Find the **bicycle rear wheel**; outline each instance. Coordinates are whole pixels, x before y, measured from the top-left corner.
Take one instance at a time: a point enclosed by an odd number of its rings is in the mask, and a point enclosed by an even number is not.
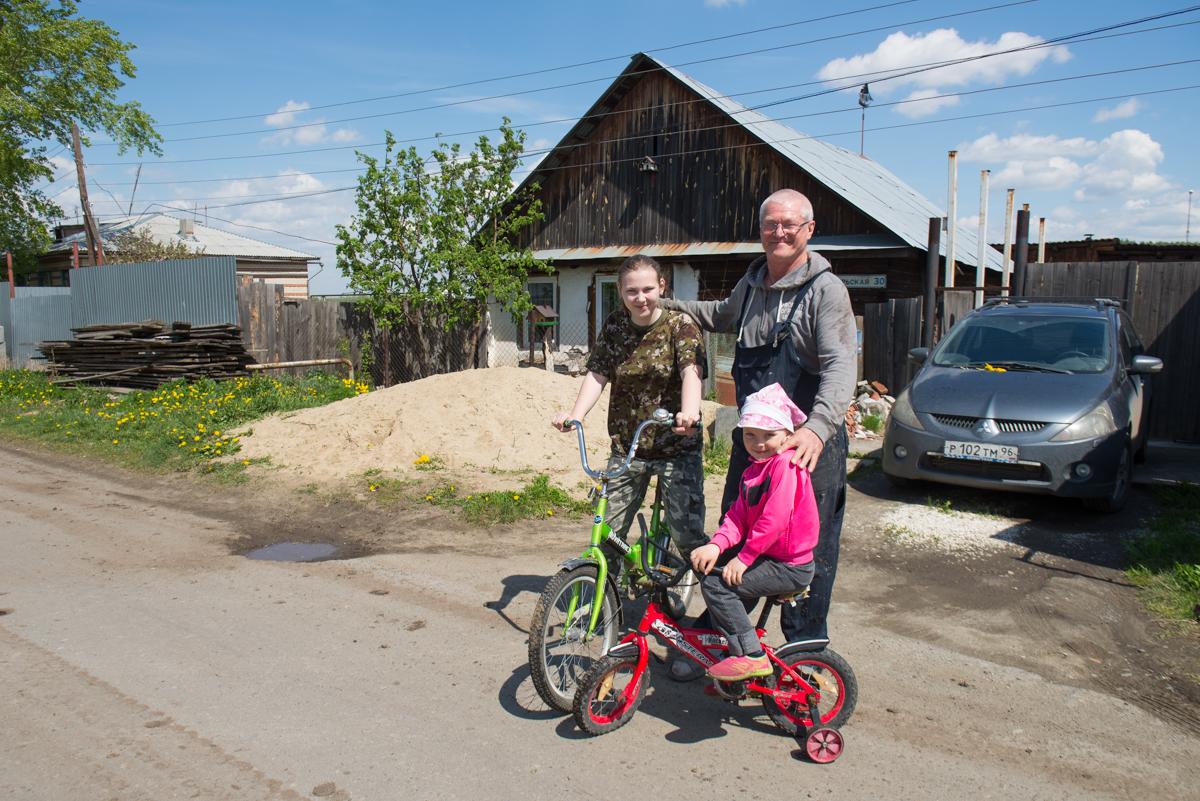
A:
[[[775,724],[793,736],[801,726],[807,729],[822,727],[839,728],[853,714],[857,701],[857,682],[852,669],[843,657],[828,648],[817,652],[796,651],[780,656],[781,660],[821,694],[817,707],[820,720],[813,723],[807,706],[796,702],[781,707],[772,696],[762,695],[762,701],[765,709]],[[796,681],[776,665],[774,675],[764,680],[765,684],[787,690],[799,689]]]
[[[597,593],[597,568],[593,563],[560,571],[547,585],[537,602],[529,630],[528,655],[531,677],[535,688],[544,702],[558,711],[571,712],[578,684],[595,663],[616,643],[618,635],[620,607],[617,597],[608,583]],[[592,635],[587,636],[592,610],[597,603],[601,604],[601,611]]]

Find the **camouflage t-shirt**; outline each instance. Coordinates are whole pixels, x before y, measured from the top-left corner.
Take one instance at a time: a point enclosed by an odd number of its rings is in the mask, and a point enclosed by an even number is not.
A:
[[[647,327],[637,326],[623,307],[609,316],[598,335],[596,346],[589,357],[587,369],[606,377],[611,385],[608,421],[608,429],[613,443],[622,453],[627,452],[638,424],[651,417],[656,408],[666,408],[674,414],[680,411],[682,390],[682,370],[693,364],[698,365],[702,379],[706,373],[706,359],[701,331],[691,318],[679,312],[665,309],[656,322]],[[690,435],[678,435],[665,426],[649,426],[639,442],[638,457],[649,459],[669,458],[702,446],[702,438],[698,430]]]

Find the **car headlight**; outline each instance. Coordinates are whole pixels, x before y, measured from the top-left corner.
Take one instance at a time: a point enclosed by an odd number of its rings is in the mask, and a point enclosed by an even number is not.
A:
[[[1052,438],[1052,441],[1075,441],[1107,436],[1117,429],[1112,415],[1107,403],[1103,403],[1070,425]]]
[[[913,409],[910,399],[910,392],[906,389],[900,393],[891,411],[891,419],[907,427],[920,430],[924,430],[923,426],[919,421]]]

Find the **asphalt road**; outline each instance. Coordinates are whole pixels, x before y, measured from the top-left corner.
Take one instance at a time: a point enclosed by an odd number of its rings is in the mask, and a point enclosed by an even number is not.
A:
[[[397,548],[374,542],[374,555],[309,564],[254,561],[231,552],[231,543],[246,535],[238,514],[279,523],[279,539],[300,514],[276,498],[134,477],[1,447],[6,468],[0,498],[0,796],[7,799],[463,799],[618,798],[1157,799],[1195,799],[1200,736],[1147,705],[1127,702],[1112,686],[1088,679],[1087,656],[1029,638],[1011,612],[1029,592],[1048,592],[1044,568],[996,580],[1020,591],[992,603],[983,576],[960,590],[985,599],[966,610],[934,594],[940,560],[891,557],[867,533],[883,500],[853,497],[834,621],[836,648],[854,664],[861,689],[858,710],[845,730],[847,751],[837,763],[823,767],[795,759],[793,741],[779,735],[757,705],[729,706],[703,695],[699,684],[675,685],[659,667],[643,709],[626,728],[601,738],[584,738],[569,719],[543,710],[527,678],[523,627],[556,558],[578,550],[578,540],[551,529],[541,541],[520,526],[493,534],[503,547],[465,542],[462,529],[426,527]],[[304,510],[306,530],[346,534],[339,506],[325,514]],[[1088,597],[1091,583],[1052,585],[1068,595],[1083,587],[1082,608],[1108,603],[1107,589]],[[206,508],[195,496],[221,494]]]

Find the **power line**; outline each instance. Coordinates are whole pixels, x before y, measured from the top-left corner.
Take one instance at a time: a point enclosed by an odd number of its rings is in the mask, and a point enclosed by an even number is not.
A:
[[[167,185],[197,183],[215,183],[240,180],[280,180],[293,177],[299,173],[279,173],[270,175],[231,176],[214,178],[184,178],[156,181],[142,181],[141,185]],[[730,99],[786,89],[826,83],[818,80],[761,89],[757,89],[723,95],[715,95],[669,104],[669,108],[707,102],[716,99]],[[1155,27],[1096,36],[1076,40],[1071,43],[1076,45],[1200,24],[1200,19]],[[229,158],[248,158],[278,156],[351,149],[363,149],[383,146],[385,142],[368,143],[300,151],[284,151],[273,153],[228,157],[212,157],[217,160]],[[952,61],[929,62],[843,76],[841,80],[870,78],[900,70],[951,64]],[[436,136],[413,137],[395,140],[397,144],[406,144],[435,139],[489,133],[494,129],[487,128],[452,133]],[[521,123],[512,127],[523,129],[542,125],[580,121],[580,116],[544,121]],[[305,175],[321,175],[362,172],[363,168],[355,167],[304,172]],[[639,107],[633,109],[588,115],[588,119],[599,119],[613,115],[636,113],[658,107]],[[93,162],[92,166],[132,165],[134,162]],[[836,111],[784,117],[775,119],[796,119],[800,117],[842,112]],[[1032,46],[1028,49],[1057,46],[1057,44],[1040,43]],[[109,182],[111,186],[132,185],[134,182]],[[995,91],[1007,87],[995,87],[991,89],[974,91]],[[56,181],[68,176],[67,172]],[[1078,78],[1087,76],[1073,76]]]
[[[630,58],[636,54],[622,54],[563,65],[501,76],[492,77],[387,95],[311,106],[303,110],[311,111],[413,96],[544,74]],[[668,51],[766,32],[772,32],[784,29],[913,3],[919,0],[896,0],[896,1],[815,18],[811,18],[682,43],[642,51],[647,53]],[[172,127],[251,119],[280,113],[278,108],[270,111],[253,114],[168,123],[162,123],[157,127]]]
[[[1061,35],[1051,40],[964,58],[881,70],[842,77],[837,80],[854,79],[854,86],[863,78],[872,78],[872,82],[878,83],[937,68],[1043,48],[1060,46],[1063,41],[1072,40],[1071,44],[1077,44],[1153,32],[1169,28],[1200,24],[1200,20],[1099,36],[1097,31],[1108,31],[1198,9],[1200,5],[1182,10],[1115,24],[1079,33]],[[165,159],[154,162],[160,164],[204,163],[214,161],[251,159],[364,149],[383,146],[386,142],[371,143],[246,154],[178,159]],[[849,85],[833,87],[796,97],[749,106],[750,111],[844,91]],[[727,95],[715,95],[715,99],[724,99],[794,87],[827,83],[827,81],[811,81],[786,86],[755,90]],[[429,140],[485,132],[487,129],[437,136],[426,136],[397,140],[397,144]],[[588,119],[597,119],[616,114],[637,113],[645,108],[586,115]],[[561,122],[578,122],[581,117],[544,122],[528,123],[518,127],[530,127]],[[139,162],[91,162],[92,166],[130,166]],[[703,98],[684,102],[688,104],[708,100]],[[630,74],[641,74],[650,70]]]
[[[620,76],[607,76],[470,99],[453,101],[394,111],[292,125],[170,139],[164,142],[184,142],[252,135],[275,134],[282,132],[335,124],[404,115],[501,99],[505,99],[601,82],[610,82]],[[1040,0],[1012,0],[1008,2],[975,9],[885,25],[842,34],[828,35],[804,41],[684,62],[674,66],[681,67],[747,56],[868,34],[907,25],[913,25],[965,16],[1032,3]],[[626,77],[663,71],[663,68],[655,68],[627,73]],[[117,143],[95,143],[93,147],[112,147]]]
[[[986,112],[868,128],[871,132],[892,130],[1017,113],[1046,110],[1123,99],[1199,89],[1200,83],[1171,88],[1129,93]],[[683,150],[659,155],[662,160],[717,151],[730,151],[763,146],[860,134],[859,127],[850,130],[808,135],[737,145],[723,145],[714,147]],[[645,157],[640,155],[623,158],[613,158],[600,161],[540,168],[542,172],[556,172],[571,169],[584,169],[594,167],[605,167],[615,164],[641,161]],[[274,200],[258,200],[239,203],[208,206],[212,209],[244,206],[324,195],[357,189],[355,185],[316,191],[309,194],[300,194]],[[901,103],[923,102],[932,98],[922,98],[917,100],[901,101],[887,105],[897,105]],[[547,150],[527,153],[521,159],[551,152]],[[432,178],[440,173],[427,173]]]
[[[1064,82],[1132,73],[1196,63],[1200,63],[1200,58],[1102,71],[979,89],[948,93],[926,97],[874,104],[875,108],[890,107],[929,102],[944,99],[1011,90]],[[261,202],[294,197],[303,197],[324,194],[331,190],[306,190],[298,192],[281,192],[244,195],[212,195],[203,197],[162,199],[166,202],[200,202],[216,199],[235,198],[244,199],[269,198]],[[856,111],[858,106],[773,118],[775,122],[846,113]],[[633,141],[658,135],[657,131],[632,136],[586,142],[586,146],[604,146]],[[698,134],[718,130],[741,127],[742,123],[736,121],[690,130],[689,134]],[[570,145],[532,151],[522,154],[522,159],[585,145]],[[362,172],[364,167],[348,170],[324,171],[329,172]],[[281,176],[263,176],[267,178],[295,178],[295,173]],[[251,180],[247,178],[235,179],[204,179],[209,180]]]

